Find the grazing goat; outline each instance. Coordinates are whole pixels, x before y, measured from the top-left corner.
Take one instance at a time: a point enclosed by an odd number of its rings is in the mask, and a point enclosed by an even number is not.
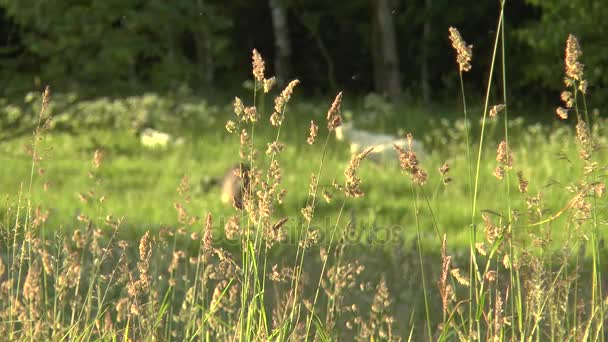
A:
[[[370,147],[374,147],[368,158],[377,163],[384,163],[397,160],[397,154],[395,151],[394,144],[406,149],[408,145],[407,139],[403,138],[398,138],[394,136],[386,134],[374,133],[354,128],[352,122],[344,123],[335,130],[337,140],[346,142],[350,144],[350,151],[353,155],[361,152]],[[421,142],[414,140],[412,147],[417,154],[419,158],[424,156],[424,154]]]
[[[170,145],[181,145],[183,142],[183,138],[176,138],[167,133],[158,131],[151,128],[144,128],[140,133],[140,141],[143,146],[150,148],[164,148]]]
[[[209,179],[203,179],[201,184],[205,192],[214,186],[219,186],[221,189],[221,201],[226,204],[231,204],[237,209],[241,210],[245,207],[243,201],[245,192],[248,191],[249,185],[249,166],[243,163],[239,163],[232,166],[225,172],[223,176]]]

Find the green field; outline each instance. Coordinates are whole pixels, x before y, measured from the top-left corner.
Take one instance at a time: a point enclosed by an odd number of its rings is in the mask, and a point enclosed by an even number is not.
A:
[[[191,93],[84,99],[71,94],[55,94],[50,105],[48,95],[29,94],[22,100],[3,100],[5,117],[0,146],[2,206],[0,213],[0,331],[11,340],[100,340],[104,341],[227,340],[400,340],[604,340],[606,333],[605,271],[606,175],[607,120],[596,110],[587,109],[587,98],[573,81],[572,90],[579,95],[568,120],[557,120],[554,109],[546,110],[546,119],[536,122],[529,118],[541,116],[516,107],[489,117],[491,107],[508,101],[486,98],[462,111],[459,103],[442,103],[433,108],[407,103],[389,104],[373,94],[357,99],[312,98],[276,92],[263,96],[261,78],[240,95],[248,109],[234,111],[233,100],[208,102]],[[351,155],[348,143],[337,141],[333,130],[340,119],[372,132],[403,136],[410,132],[425,146],[420,154],[406,148],[380,164],[364,153]],[[208,185],[238,161],[253,168],[243,211],[220,202],[220,188]],[[153,148],[142,145],[139,134],[146,126],[170,133],[179,143]],[[314,145],[306,144],[311,119],[320,127]],[[227,132],[227,121],[237,121],[237,134]],[[267,148],[270,143],[284,143],[282,152]],[[280,99],[276,116],[271,120],[275,95]],[[439,170],[447,161],[450,171],[442,176]],[[270,125],[279,115],[283,124]],[[496,167],[502,167],[502,177],[496,177]],[[277,195],[284,189],[288,191],[281,201]]]
[[[185,140],[181,145],[152,148],[143,146],[135,133],[127,129],[82,128],[76,132],[49,131],[39,143],[43,160],[36,170],[44,168],[44,174],[34,174],[31,202],[35,205],[49,203],[49,230],[70,229],[79,213],[87,213],[100,218],[105,216],[124,217],[126,226],[142,230],[163,225],[175,227],[177,215],[173,205],[180,198],[176,190],[183,176],[188,176],[192,199],[188,211],[202,218],[208,211],[219,217],[234,215],[234,209],[220,202],[220,188],[204,186],[209,179],[222,176],[226,170],[240,160],[238,136],[231,136],[223,127],[223,123],[233,117],[228,104],[225,110],[206,112],[205,101],[199,101],[198,117],[212,116],[212,124],[179,122],[168,132]],[[456,117],[458,108],[441,118],[435,113],[404,104],[395,107],[388,120],[361,105],[353,104],[342,108],[357,122],[372,115],[377,120],[364,124],[367,130],[398,135],[403,132],[414,132],[416,139],[423,141],[425,154],[420,157],[421,166],[430,175],[427,183],[421,190],[420,201],[428,201],[440,232],[449,232],[453,243],[464,246],[468,244],[471,198],[468,182],[467,149],[464,139],[463,121]],[[527,113],[511,113],[510,135],[514,164],[510,174],[511,207],[524,215],[528,209],[524,196],[519,193],[516,173],[520,171],[530,183],[528,193],[532,196],[542,193],[544,206],[549,213],[556,212],[567,204],[572,196],[566,189],[582,176],[573,129],[567,123],[539,124],[523,118]],[[414,204],[409,177],[400,171],[396,151],[393,160],[385,162],[365,161],[360,171],[365,195],[362,199],[346,200],[345,209],[365,230],[375,226],[401,226],[405,237],[413,238]],[[328,133],[322,129],[317,143],[311,146],[305,143],[310,120],[322,120],[329,103],[299,101],[295,98],[288,111],[281,133],[286,148],[278,158],[284,174],[282,186],[289,191],[283,204],[277,207],[276,217],[298,218],[307,199],[310,175],[318,170],[322,152],[322,143]],[[480,167],[479,209],[500,212],[507,206],[506,180],[498,180],[493,175],[496,151],[502,130],[502,119],[492,119],[488,123]],[[11,202],[16,200],[21,187],[28,188],[32,162],[24,146],[31,144],[32,136],[26,135],[3,142],[0,147],[4,166],[0,171],[2,190]],[[343,183],[345,168],[350,158],[348,143],[337,141],[332,133],[329,138],[325,164],[320,183],[329,189],[333,179]],[[267,142],[274,138],[276,131],[263,122],[269,118],[263,117],[255,137],[261,152],[260,163],[268,163],[269,158],[263,154]],[[340,208],[335,203],[322,203],[317,208],[317,217],[335,218]],[[426,232],[433,233],[433,218],[426,203],[420,210],[421,225]],[[94,151],[100,149],[104,155],[102,167],[95,172],[95,179],[89,178]],[[444,162],[449,162],[451,182],[444,186],[438,171]],[[105,198],[102,204],[94,200],[83,202],[78,196],[91,190],[95,192],[93,199]],[[597,121],[598,138],[602,139],[603,121]],[[607,157],[601,150],[597,157],[600,164]],[[176,113],[159,113],[168,118]],[[473,120],[473,131],[480,131]],[[474,151],[479,144],[476,140],[472,145]],[[45,183],[51,184],[47,190],[42,189]],[[475,118],[483,115],[476,111]],[[79,115],[96,115],[83,112]]]

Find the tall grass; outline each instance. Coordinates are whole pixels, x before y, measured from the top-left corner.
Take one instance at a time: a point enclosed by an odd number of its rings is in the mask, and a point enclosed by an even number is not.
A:
[[[172,204],[178,218],[172,226],[154,230],[142,229],[136,241],[128,238],[124,217],[113,217],[104,206],[108,193],[102,171],[105,167],[104,152],[96,149],[88,166],[89,181],[78,194],[84,208],[66,230],[47,226],[50,203],[34,203],[35,193],[48,188],[44,165],[53,159],[45,138],[52,119],[47,112],[51,92],[45,89],[33,138],[27,149],[32,161],[28,177],[15,197],[6,199],[0,239],[0,331],[7,340],[211,341],[218,340],[529,340],[604,340],[606,319],[603,266],[604,182],[605,168],[599,147],[606,122],[598,118],[591,122],[586,100],[587,89],[578,41],[570,35],[566,46],[564,104],[555,112],[563,119],[574,112],[576,156],[568,148],[552,166],[565,174],[553,187],[565,195],[555,196],[559,207],[547,207],[542,184],[534,184],[533,170],[519,168],[516,144],[530,143],[511,138],[508,99],[504,3],[499,14],[482,113],[473,113],[467,105],[464,74],[473,67],[472,49],[454,27],[448,31],[457,55],[464,119],[461,133],[466,157],[457,159],[462,177],[451,183],[450,166],[446,162],[435,176],[411,147],[395,147],[404,180],[392,180],[392,186],[404,187],[411,196],[415,240],[410,250],[403,239],[395,246],[364,244],[356,211],[348,209],[368,193],[367,180],[359,175],[372,149],[353,155],[340,178],[335,180],[326,163],[334,129],[342,123],[342,92],[334,96],[323,121],[311,121],[307,145],[320,145],[318,159],[305,161],[310,173],[295,175],[308,181],[306,198],[300,202],[299,217],[283,215],[284,199],[295,189],[285,188],[283,158],[285,145],[284,122],[290,119],[289,103],[300,81],[289,82],[275,98],[271,113],[265,111],[265,97],[273,93],[274,79],[266,77],[263,57],[254,49],[252,59],[253,93],[250,99],[234,98],[234,114],[225,127],[239,149],[237,177],[241,179],[245,192],[235,200],[232,217],[217,217],[210,213],[193,213],[192,181],[184,175],[176,189],[180,199]],[[445,203],[451,200],[448,188],[459,182],[463,185],[469,218],[467,254],[452,247],[453,229],[442,226]],[[499,207],[490,208],[482,201],[489,194],[502,197]],[[321,215],[323,207],[336,206],[338,214],[327,220]],[[406,292],[395,287],[396,279],[410,279],[412,284]],[[379,262],[367,257],[368,253],[393,253]],[[259,133],[262,128],[275,130],[267,142]],[[500,99],[491,99],[492,87],[502,87]],[[499,139],[487,132],[502,124]],[[496,157],[489,155],[487,145],[498,145]],[[471,132],[479,117],[479,137]]]

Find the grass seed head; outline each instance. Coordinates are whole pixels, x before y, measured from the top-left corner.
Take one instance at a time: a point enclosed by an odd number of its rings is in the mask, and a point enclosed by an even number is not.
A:
[[[238,221],[237,217],[230,217],[227,221],[224,227],[224,232],[226,236],[229,240],[233,240],[237,238],[241,235],[241,228]]]
[[[566,44],[565,57],[565,69],[566,77],[572,80],[583,82],[584,65],[580,63],[579,59],[582,53],[578,40],[574,35],[570,34],[568,37]]]
[[[456,280],[459,284],[465,286],[465,287],[469,287],[470,285],[468,278],[462,275],[459,268],[455,268],[451,270],[450,273]]]
[[[264,79],[263,81],[263,85],[264,93],[269,93],[274,85],[276,84],[276,80],[275,77],[271,77],[270,79]]]
[[[499,113],[504,110],[506,106],[503,104],[498,104],[500,105],[495,105],[491,108],[489,112],[489,116],[492,118],[496,117],[498,114]]]
[[[256,49],[253,49],[252,55],[252,59],[253,75],[256,81],[259,82],[263,82],[264,80],[265,65],[264,61],[259,53]]]
[[[206,218],[203,236],[203,248],[206,253],[212,249],[213,231],[213,221],[211,213],[208,213]]]
[[[345,185],[344,190],[346,196],[356,198],[362,197],[365,194],[360,190],[361,180],[357,174],[359,168],[361,163],[372,151],[374,147],[370,147],[358,154],[352,157],[344,173],[345,177]]]
[[[453,48],[457,51],[457,62],[459,65],[459,70],[462,72],[466,72],[472,69],[470,62],[472,59],[472,45],[467,46],[465,42],[456,28],[450,26],[449,31],[450,35],[449,37],[452,43]]]
[[[527,193],[528,191],[528,186],[529,182],[523,177],[523,173],[524,172],[520,171],[517,173],[519,184],[519,191],[522,193]]]
[[[241,118],[242,114],[244,113],[245,107],[241,99],[237,97],[235,97],[233,104],[234,108],[234,112],[237,117],[243,119],[245,118]]]
[[[269,155],[277,154],[283,151],[284,149],[284,144],[277,141],[273,141],[275,142],[269,143],[266,145],[268,146],[267,149],[266,154]]]
[[[309,135],[307,139],[307,143],[310,145],[312,145],[315,141],[316,137],[318,133],[318,127],[312,119],[311,121],[309,131]]]
[[[442,301],[442,305],[444,314],[448,313],[448,306],[450,297],[451,287],[448,283],[448,275],[450,271],[450,266],[452,257],[447,255],[447,238],[445,233],[442,240],[441,252],[442,256],[442,269],[440,277],[438,284],[441,297]]]
[[[448,184],[452,180],[450,176],[448,175],[450,168],[449,164],[446,162],[439,168],[439,172],[444,186]]]
[[[560,98],[566,107],[567,108],[572,108],[574,103],[574,98],[572,92],[568,91],[562,91],[561,95],[560,93]]]
[[[97,169],[99,169],[101,166],[104,156],[105,153],[102,151],[104,150],[96,149],[94,153],[93,162],[93,166]]]
[[[341,113],[341,104],[343,93],[339,92],[335,98],[330,108],[327,113],[327,126],[330,131],[334,130],[341,125],[342,120]]]
[[[561,107],[557,107],[556,109],[556,113],[559,118],[563,120],[566,120],[568,117],[568,109]]]
[[[422,169],[418,166],[418,161],[417,156],[413,149],[413,136],[409,132],[407,136],[408,144],[408,151],[398,145],[394,145],[394,148],[398,151],[400,166],[402,170],[409,174],[412,180],[415,184],[424,185],[427,180],[427,173]]]

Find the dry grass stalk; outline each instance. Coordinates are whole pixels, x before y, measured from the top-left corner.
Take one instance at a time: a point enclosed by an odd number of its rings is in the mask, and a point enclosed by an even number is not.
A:
[[[519,191],[522,193],[527,193],[528,191],[528,186],[529,182],[523,177],[523,173],[524,172],[520,171],[517,173],[519,186]]]
[[[497,291],[495,298],[494,316],[493,319],[494,323],[493,328],[494,332],[493,337],[493,341],[497,342],[501,341],[501,331],[504,325],[504,320],[503,303],[500,291]]]
[[[100,168],[105,154],[103,150],[97,149],[96,149],[94,153],[93,162],[93,166],[96,168],[94,169],[98,169]]]
[[[418,161],[417,156],[413,149],[413,136],[409,132],[407,136],[408,144],[408,149],[406,150],[398,145],[394,145],[399,155],[400,166],[402,170],[409,174],[415,184],[424,185],[427,179],[427,173],[422,169],[418,166]]]
[[[244,118],[242,118],[242,114],[244,113],[245,107],[241,99],[237,97],[235,97],[233,104],[235,114],[239,119],[244,120]]]
[[[570,34],[567,39],[565,53],[565,69],[566,77],[568,78],[565,82],[568,87],[571,81],[583,82],[584,65],[580,63],[579,59],[582,53],[578,40],[574,35]]]
[[[591,158],[594,149],[594,145],[587,125],[581,118],[576,125],[576,139],[579,145],[579,155],[582,160],[589,161]]]
[[[263,85],[264,93],[269,93],[274,85],[276,84],[276,80],[275,77],[271,77],[270,79],[264,79],[263,81]]]
[[[341,125],[342,119],[340,111],[341,111],[342,92],[339,92],[335,98],[330,108],[327,113],[327,126],[330,131],[334,130]]]
[[[361,180],[357,174],[359,168],[361,163],[369,154],[374,149],[371,147],[358,154],[352,157],[347,167],[344,172],[345,178],[345,182],[344,191],[346,196],[356,198],[362,197],[365,194],[360,190]]]
[[[469,287],[470,285],[468,278],[462,275],[461,276],[460,270],[459,268],[455,268],[450,271],[450,272],[452,276],[456,279],[459,284],[465,286],[465,287]]]
[[[557,107],[556,109],[556,113],[558,117],[564,120],[568,118],[568,109],[560,107]]]
[[[294,88],[301,82],[296,79],[290,82],[281,93],[280,95],[275,98],[274,103],[274,112],[270,117],[270,121],[273,126],[281,126],[284,115],[285,107],[289,101],[292,95]]]
[[[253,49],[252,56],[252,63],[253,75],[256,81],[259,82],[263,82],[265,77],[264,75],[265,69],[265,65],[264,61],[259,53],[256,49]]]
[[[318,127],[312,119],[311,121],[309,131],[309,136],[307,139],[307,143],[310,145],[314,144],[316,136],[317,136],[318,132]]]
[[[450,272],[450,266],[452,257],[447,255],[447,238],[445,233],[442,240],[441,254],[442,252],[442,262],[441,273],[440,278],[438,284],[441,297],[442,301],[442,305],[444,316],[448,313],[448,307],[449,303],[450,295],[452,291],[451,286],[448,282],[448,275]]]
[[[210,252],[212,248],[213,236],[213,221],[211,213],[208,213],[207,216],[205,223],[203,237],[203,243],[202,247],[204,252]]]
[[[284,147],[284,144],[280,142],[276,141],[271,142],[273,143],[268,143],[267,145],[267,149],[266,154],[268,155],[277,154],[283,151]]]
[[[454,27],[450,27],[449,30],[450,35],[449,37],[452,43],[453,48],[457,51],[457,62],[459,65],[459,70],[462,72],[466,72],[472,69],[470,62],[472,59],[472,45],[467,46],[465,41],[462,38],[458,30]]]
[[[574,104],[574,97],[571,91],[562,91],[561,95],[560,93],[560,98],[566,107],[567,108],[572,108]]]
[[[441,175],[442,183],[445,185],[443,186],[447,186],[448,183],[452,181],[452,179],[448,174],[450,170],[450,167],[448,163],[446,161],[439,169],[440,177]]]
[[[489,112],[489,116],[492,118],[496,117],[498,114],[499,113],[505,109],[507,107],[503,104],[498,104],[500,105],[495,105],[491,108]]]
[[[499,164],[494,172],[494,176],[498,179],[503,179],[504,175],[506,171],[512,168],[513,164],[513,159],[512,154],[509,149],[507,145],[506,141],[502,140],[497,149],[497,153],[496,160]]]

